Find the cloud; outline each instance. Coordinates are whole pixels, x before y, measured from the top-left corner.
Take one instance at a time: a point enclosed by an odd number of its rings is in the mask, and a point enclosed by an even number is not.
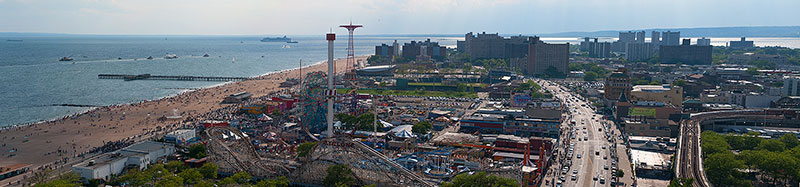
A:
[[[98,10],[87,8],[80,8],[79,11],[82,12],[92,14],[99,14],[102,13]]]

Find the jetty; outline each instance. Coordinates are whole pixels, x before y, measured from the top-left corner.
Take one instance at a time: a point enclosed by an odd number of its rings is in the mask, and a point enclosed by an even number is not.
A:
[[[251,79],[248,77],[226,77],[204,76],[168,76],[162,75],[140,74],[136,75],[116,74],[99,74],[98,77],[100,79],[122,79],[126,81],[141,80],[163,80],[186,81],[239,81]]]

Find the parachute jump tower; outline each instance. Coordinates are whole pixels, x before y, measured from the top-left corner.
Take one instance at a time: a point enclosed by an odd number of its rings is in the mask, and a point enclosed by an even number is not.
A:
[[[345,79],[350,80],[355,80],[356,76],[355,75],[354,69],[353,67],[355,66],[354,49],[353,34],[355,29],[357,28],[364,27],[361,25],[357,25],[359,24],[354,25],[351,21],[349,25],[340,25],[340,27],[345,28],[348,30],[349,34],[348,46],[347,51],[347,62],[346,66]]]

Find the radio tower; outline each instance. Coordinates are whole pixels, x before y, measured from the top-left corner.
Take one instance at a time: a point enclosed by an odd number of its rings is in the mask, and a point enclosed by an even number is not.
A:
[[[351,20],[350,25],[340,25],[340,27],[345,28],[348,30],[349,34],[348,46],[347,51],[347,59],[346,66],[345,78],[349,80],[354,80],[355,78],[353,71],[353,66],[355,65],[354,50],[353,34],[355,29],[357,28],[364,27],[361,25],[353,25]],[[350,76],[347,75],[350,74]]]

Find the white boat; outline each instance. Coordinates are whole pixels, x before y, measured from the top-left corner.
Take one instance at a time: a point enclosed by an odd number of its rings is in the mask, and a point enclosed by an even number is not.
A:
[[[232,63],[235,63],[236,60],[235,57],[232,59]]]
[[[168,54],[163,58],[168,59],[174,59],[178,58],[178,56],[174,54]]]

